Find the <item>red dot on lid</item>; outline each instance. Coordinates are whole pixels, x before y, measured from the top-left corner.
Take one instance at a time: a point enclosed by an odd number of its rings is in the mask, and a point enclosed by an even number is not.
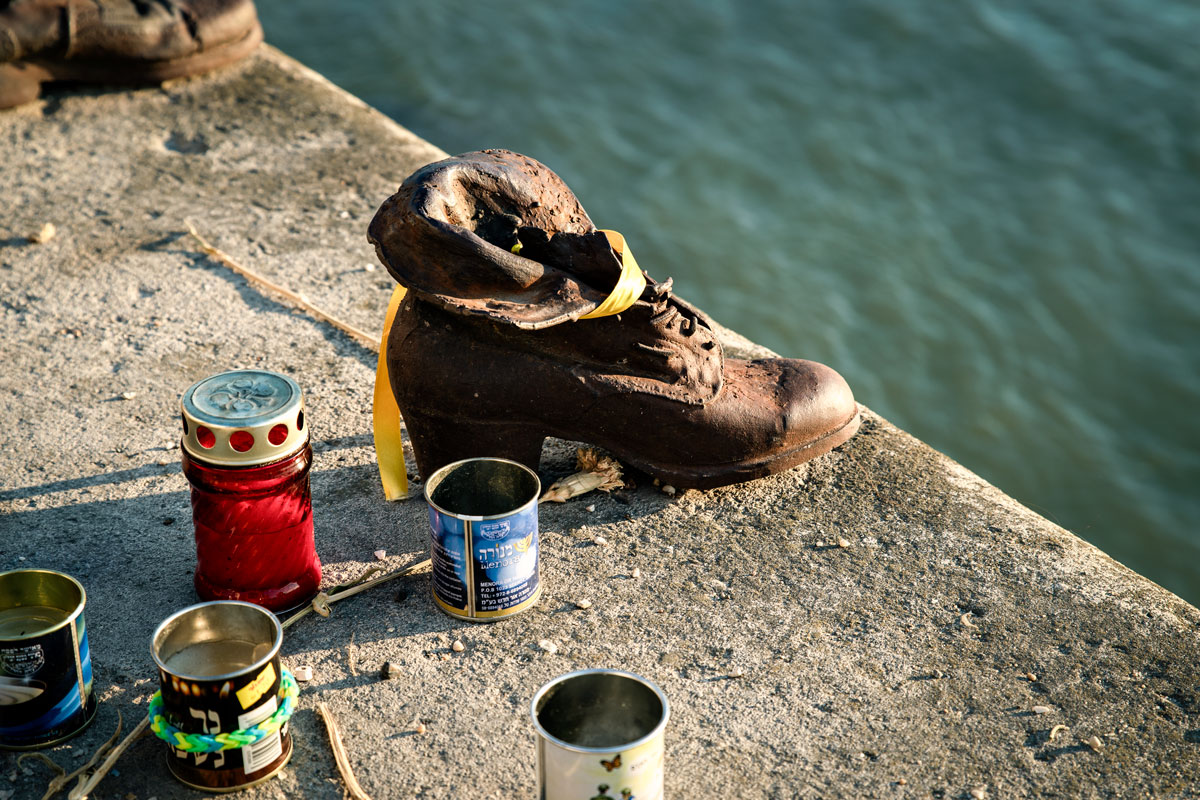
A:
[[[203,426],[198,426],[196,432],[196,438],[201,447],[208,449],[212,448],[215,444],[215,436],[211,430]]]
[[[254,438],[248,431],[240,430],[233,433],[230,437],[229,442],[231,447],[238,452],[245,452],[251,449],[254,445]]]
[[[286,425],[281,423],[272,427],[268,434],[268,440],[273,445],[278,446],[284,443],[288,436],[288,429]]]

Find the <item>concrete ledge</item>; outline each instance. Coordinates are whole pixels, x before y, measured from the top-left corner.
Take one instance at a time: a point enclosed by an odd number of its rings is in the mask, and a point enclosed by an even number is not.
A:
[[[664,687],[675,709],[666,742],[670,797],[968,797],[980,786],[992,797],[1200,797],[1200,612],[1009,498],[963,468],[868,411],[861,434],[840,450],[776,478],[672,498],[644,485],[622,502],[606,495],[542,509],[544,599],[533,612],[495,625],[471,626],[433,610],[427,574],[338,604],[331,619],[307,618],[285,636],[285,663],[314,668],[294,721],[295,753],[283,776],[239,796],[339,798],[343,795],[314,705],[324,699],[339,717],[358,777],[372,798],[532,797],[534,748],[526,705],[539,684],[573,668],[614,665],[646,675]],[[49,753],[70,770],[112,733],[118,713],[137,719],[156,683],[147,641],[160,619],[195,600],[190,582],[194,559],[187,485],[179,470],[177,398],[193,380],[231,367],[254,365],[290,372],[306,390],[318,456],[313,481],[318,546],[330,584],[356,576],[385,548],[389,568],[425,557],[426,523],[423,503],[384,504],[374,472],[369,416],[374,356],[339,333],[274,301],[189,246],[180,233],[189,219],[217,246],[361,329],[378,330],[392,283],[365,242],[365,223],[406,174],[442,153],[276,51],[265,47],[243,65],[207,77],[139,91],[62,93],[0,116],[0,328],[5,340],[0,402],[0,570],[37,565],[67,571],[84,582],[101,712],[89,731]],[[136,743],[94,797],[199,798],[168,776],[157,740]],[[10,753],[0,754],[0,797],[39,798],[50,773],[35,763],[25,776]],[[547,449],[542,471],[549,480],[571,472],[573,446],[558,441]],[[402,665],[404,678],[380,682],[376,673],[385,659]],[[49,221],[59,234],[41,246],[25,240]],[[540,638],[559,644],[556,656],[537,648]],[[595,604],[581,612],[571,602],[584,596]]]

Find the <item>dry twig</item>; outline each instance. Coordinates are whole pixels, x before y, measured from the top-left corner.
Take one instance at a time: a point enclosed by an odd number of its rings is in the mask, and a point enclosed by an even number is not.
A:
[[[336,764],[348,791],[353,800],[371,800],[359,784],[352,771],[336,720],[324,702],[319,702],[317,709],[327,729]]]
[[[315,317],[332,325],[348,335],[372,352],[378,353],[380,344],[378,336],[372,336],[338,319],[316,307],[303,295],[276,284],[233,260],[230,256],[212,245],[197,232],[191,223],[185,221],[189,234],[198,244],[202,252],[214,258],[227,267],[250,281],[283,297]]]
[[[415,573],[431,565],[431,560],[427,559],[402,569],[367,581],[367,578],[379,571],[380,567],[371,567],[353,582],[330,593],[324,592],[318,593],[311,603],[283,622],[282,627],[286,629],[313,610],[325,618],[331,614],[330,604],[347,598],[385,582]]]
[[[120,732],[120,717],[117,731],[105,746],[98,750],[89,763],[72,775],[80,775],[79,781],[74,789],[68,795],[68,800],[84,800],[96,787],[114,766],[123,753],[139,738],[148,731],[149,721],[148,716],[143,716],[140,722],[121,743],[111,750],[95,772],[88,776],[81,774],[92,765],[106,748],[110,746]]]

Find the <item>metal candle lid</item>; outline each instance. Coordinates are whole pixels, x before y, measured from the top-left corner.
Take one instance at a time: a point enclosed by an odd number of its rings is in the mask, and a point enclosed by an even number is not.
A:
[[[201,380],[184,392],[181,401],[183,428],[182,446],[189,455],[205,463],[229,466],[248,466],[272,462],[293,455],[306,444],[309,438],[304,411],[303,395],[298,384],[287,376],[264,370],[234,370]]]

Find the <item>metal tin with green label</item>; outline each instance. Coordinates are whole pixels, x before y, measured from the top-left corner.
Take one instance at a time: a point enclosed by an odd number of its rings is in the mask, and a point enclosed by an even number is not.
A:
[[[159,671],[164,716],[170,724],[189,734],[218,734],[247,729],[267,719],[277,710],[282,671],[280,656],[283,629],[274,614],[257,605],[236,601],[213,601],[188,607],[167,618],[153,634],[151,650]],[[292,753],[292,740],[287,724],[283,728],[251,745],[211,753],[189,752],[167,745],[167,765],[176,778],[192,787],[215,792],[235,791],[266,781],[284,768]]]

